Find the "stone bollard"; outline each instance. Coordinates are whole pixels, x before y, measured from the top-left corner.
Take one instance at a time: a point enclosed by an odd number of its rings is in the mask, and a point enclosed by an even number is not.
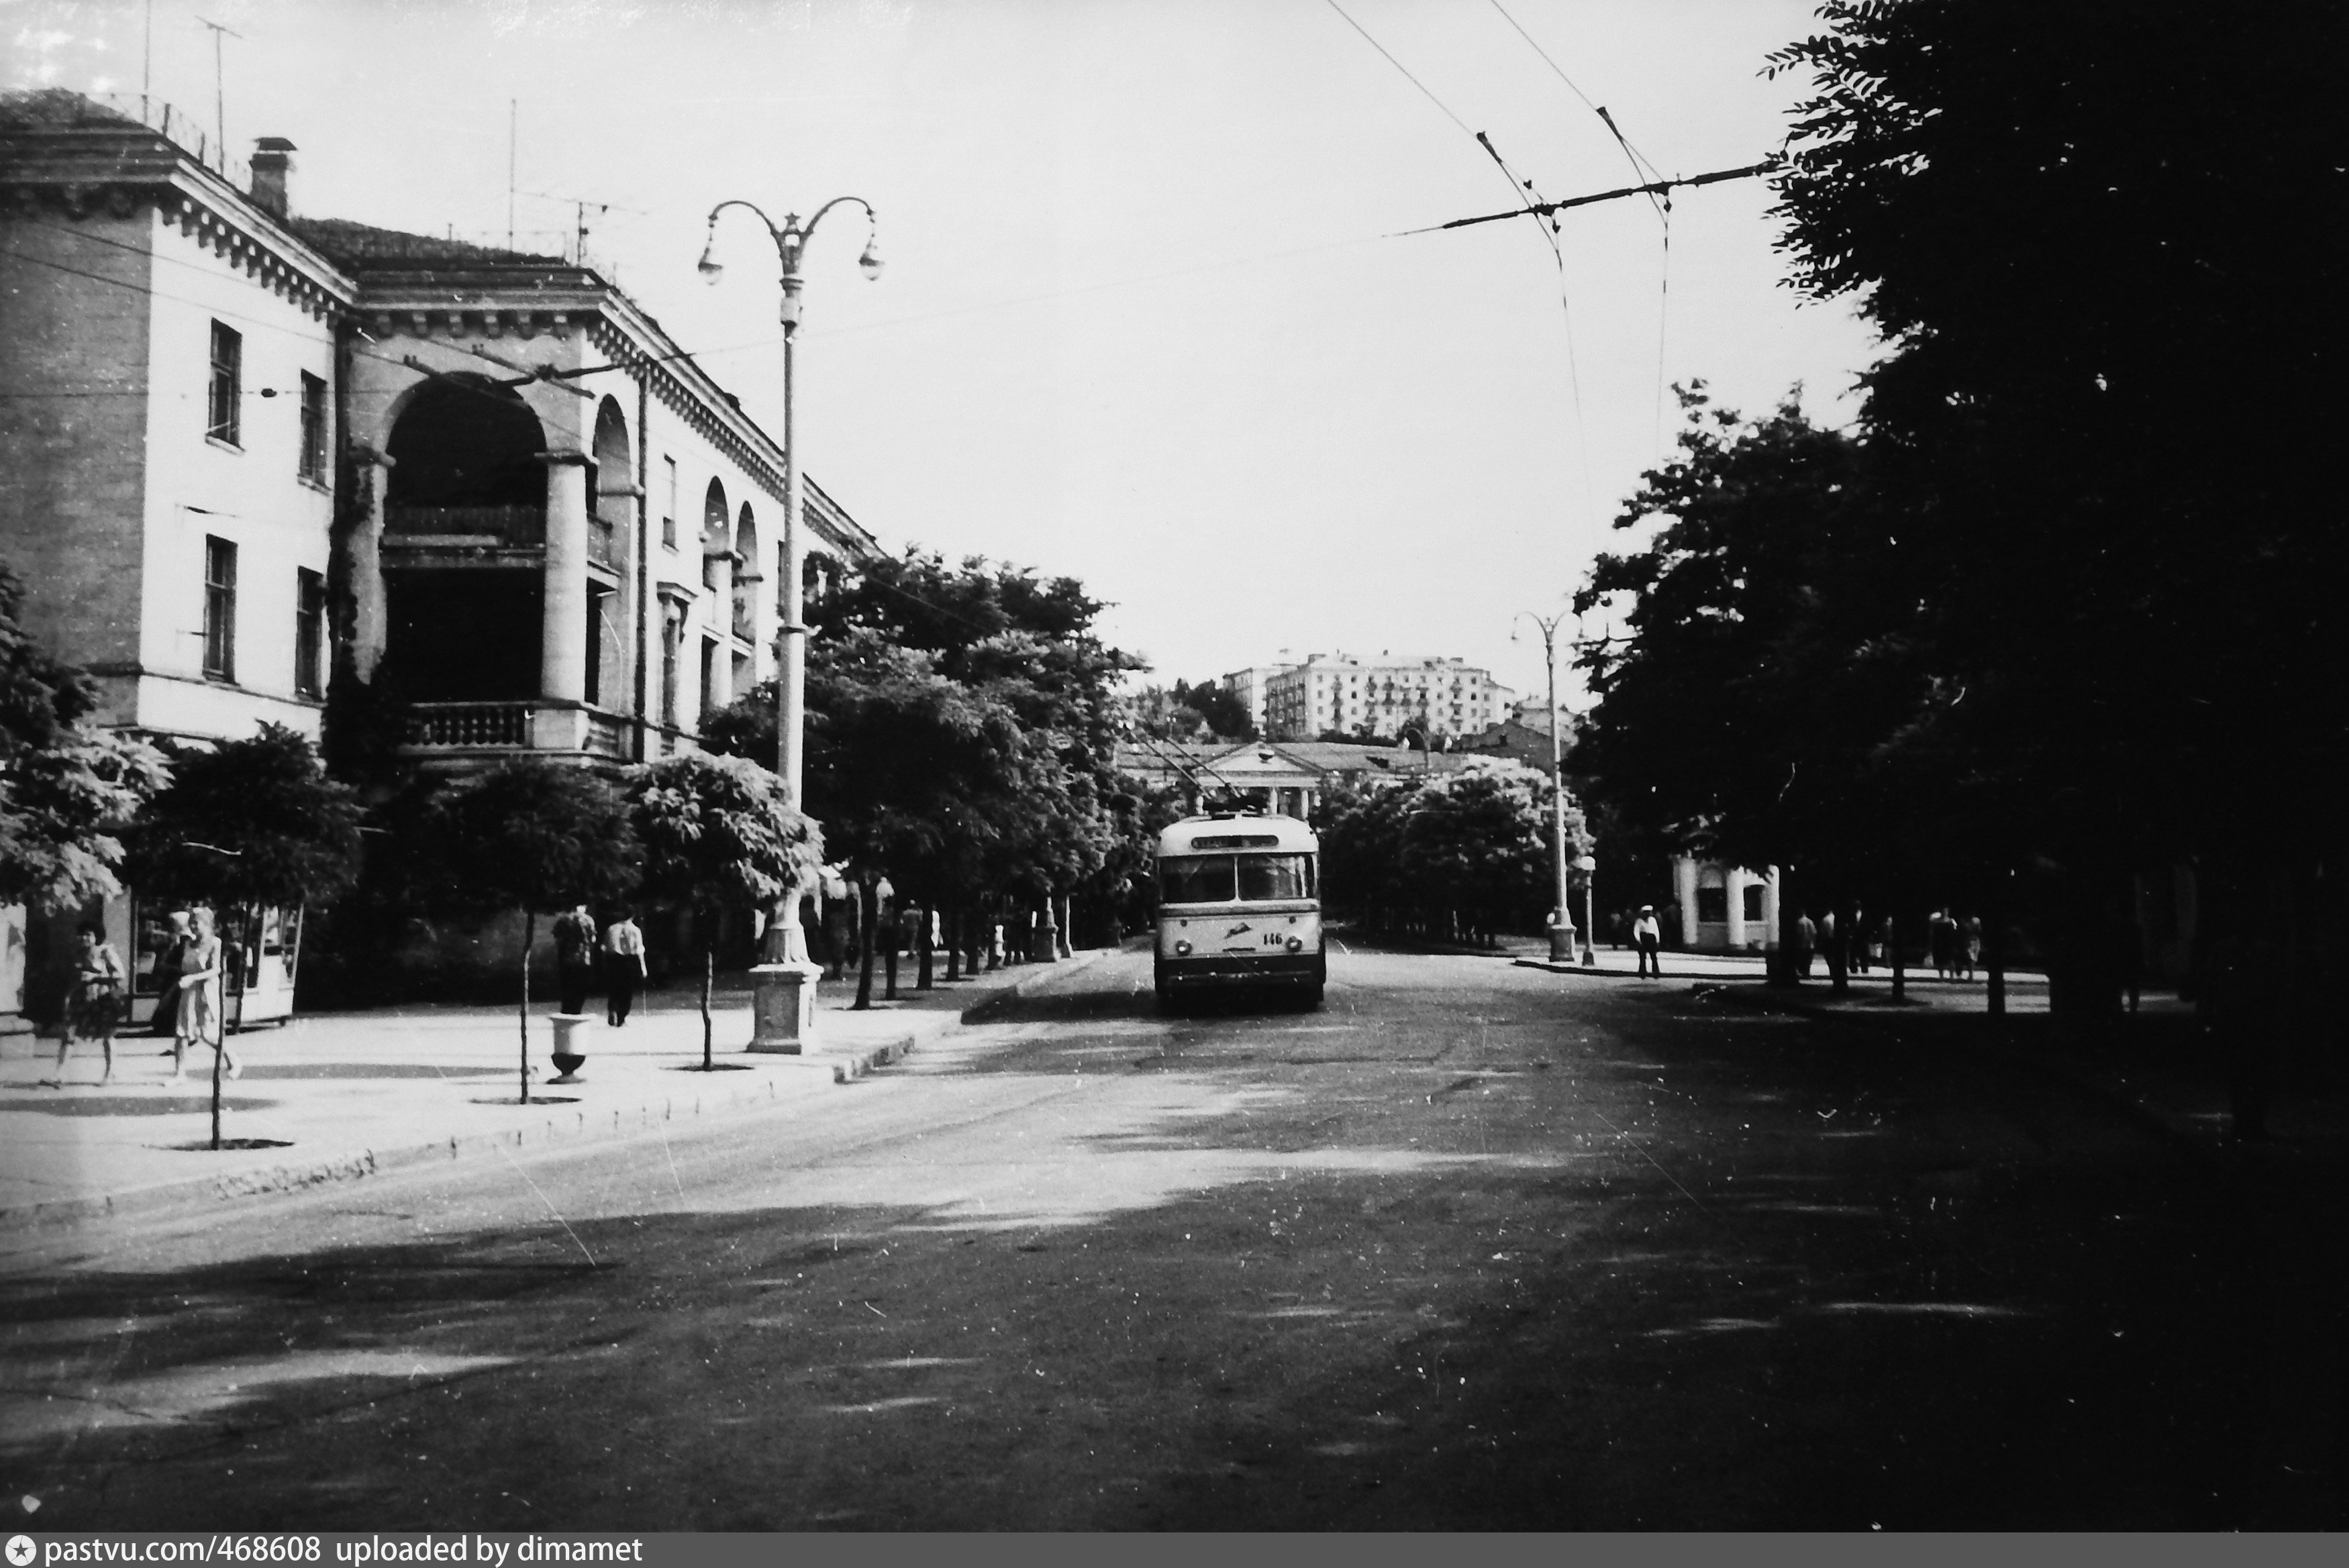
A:
[[[593,1023],[589,1016],[557,1013],[549,1016],[555,1035],[550,1057],[561,1075],[548,1081],[557,1084],[580,1082],[578,1071],[585,1060],[582,1030]]]

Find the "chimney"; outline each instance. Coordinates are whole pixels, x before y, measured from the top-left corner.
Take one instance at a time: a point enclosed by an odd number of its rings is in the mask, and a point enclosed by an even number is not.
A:
[[[291,154],[296,150],[291,140],[279,137],[257,138],[255,151],[251,160],[252,178],[251,198],[255,204],[281,220],[289,216],[288,179],[292,166]]]

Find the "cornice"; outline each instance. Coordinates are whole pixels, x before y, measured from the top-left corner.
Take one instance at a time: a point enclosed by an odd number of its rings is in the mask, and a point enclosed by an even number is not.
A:
[[[10,208],[29,214],[52,207],[76,222],[100,211],[125,219],[151,205],[163,223],[245,271],[248,276],[320,319],[344,317],[356,295],[357,282],[241,193],[223,177],[144,127],[0,135],[0,187]]]

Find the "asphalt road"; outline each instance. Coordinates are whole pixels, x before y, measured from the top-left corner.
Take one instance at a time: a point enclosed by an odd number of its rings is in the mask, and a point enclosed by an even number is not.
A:
[[[1647,983],[1557,976],[1475,958],[1336,954],[1323,1009],[1155,1016],[1144,954],[1125,954],[991,1024],[823,1100],[677,1134],[410,1173],[140,1229],[98,1228],[0,1258],[7,1386],[0,1393],[0,1497],[37,1497],[40,1528],[504,1529],[2222,1527],[2340,1522],[2320,1448],[2339,1439],[2279,1395],[2268,1259],[2179,1150],[2104,1102],[1901,1031],[1762,1016]]]

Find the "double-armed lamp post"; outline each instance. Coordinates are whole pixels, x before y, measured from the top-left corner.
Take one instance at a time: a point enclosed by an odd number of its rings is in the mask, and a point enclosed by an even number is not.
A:
[[[1568,887],[1568,862],[1565,827],[1565,799],[1562,779],[1562,741],[1556,688],[1555,645],[1557,630],[1566,618],[1564,613],[1546,617],[1531,612],[1520,612],[1516,620],[1532,619],[1539,629],[1544,642],[1548,686],[1548,711],[1553,791],[1553,861],[1556,898],[1555,913],[1548,929],[1549,956],[1552,963],[1572,963],[1575,955],[1575,928],[1571,918]],[[1516,636],[1513,619],[1512,641]]]
[[[877,251],[876,219],[872,206],[862,199],[846,195],[827,202],[804,222],[790,213],[779,227],[756,204],[737,199],[719,202],[709,213],[708,240],[697,268],[706,283],[715,285],[724,270],[715,257],[715,232],[719,215],[730,207],[745,208],[764,224],[775,244],[780,264],[780,318],[782,333],[782,448],[783,490],[781,624],[777,652],[779,772],[786,802],[795,810],[802,809],[806,625],[803,622],[803,555],[802,478],[795,433],[795,334],[801,316],[801,257],[805,245],[827,213],[846,203],[864,210],[869,233],[858,263],[867,280],[877,280],[885,265]],[[802,969],[809,966],[804,934],[799,921],[800,889],[787,890],[778,919],[770,923],[765,957],[768,962]]]

